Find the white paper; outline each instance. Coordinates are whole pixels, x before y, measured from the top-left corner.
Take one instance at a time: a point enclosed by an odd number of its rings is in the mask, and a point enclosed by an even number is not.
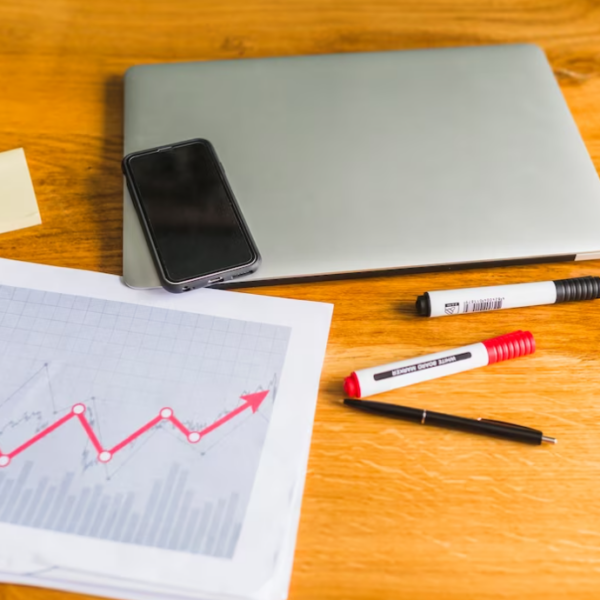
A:
[[[150,597],[154,588],[162,596],[211,597],[285,598],[289,583],[319,380],[332,312],[331,305],[210,290],[174,295],[159,290],[137,291],[125,287],[115,276],[0,260],[0,304],[12,312],[0,319],[0,354],[14,363],[7,375],[13,381],[0,398],[0,460],[20,443],[32,439],[31,422],[24,423],[24,407],[32,414],[44,413],[36,403],[48,395],[48,380],[55,396],[65,395],[68,384],[74,387],[73,405],[82,402],[105,449],[130,436],[134,422],[142,425],[157,413],[155,387],[163,385],[163,396],[189,431],[220,422],[224,415],[235,413],[231,419],[203,436],[198,449],[206,442],[205,453],[186,458],[191,446],[181,431],[165,421],[118,451],[105,466],[126,470],[125,453],[135,454],[137,465],[121,488],[114,488],[118,473],[109,473],[113,479],[94,488],[99,499],[88,525],[80,525],[79,532],[64,532],[82,522],[83,512],[72,522],[78,503],[90,507],[92,492],[74,491],[70,507],[53,498],[68,495],[79,479],[99,469],[93,446],[76,416],[18,454],[0,472],[7,487],[9,469],[20,476],[11,475],[13,507],[0,509],[0,580],[48,585],[49,572],[57,578],[51,586],[112,596],[111,589],[120,597]],[[11,314],[20,311],[35,311],[35,304],[56,306],[49,320],[58,328],[80,318],[72,296],[108,300],[94,308],[120,320],[87,314],[96,335],[107,336],[106,329],[115,323],[114,345],[119,346],[119,327],[132,327],[150,307],[156,309],[154,317],[177,320],[180,310],[212,324],[210,334],[222,357],[200,356],[201,364],[214,366],[215,385],[209,368],[197,385],[220,404],[213,415],[209,403],[191,417],[195,404],[184,395],[181,386],[165,397],[168,376],[136,394],[130,379],[137,359],[100,356],[101,366],[89,357],[90,344],[74,349],[70,329],[40,337],[32,322],[43,317]],[[124,503],[133,493],[136,502],[153,497],[147,479],[155,476],[143,457],[151,457],[163,477],[152,489],[174,490],[161,495],[154,513],[172,516],[150,522],[159,525],[146,541],[117,539],[107,514],[124,516]],[[191,517],[192,500],[213,487],[232,492],[224,499],[205,499],[194,509],[214,515],[213,543],[200,552],[191,552],[167,523]],[[29,516],[27,511],[41,495],[43,474],[36,474],[43,464],[47,475],[61,469],[76,454],[78,466],[42,490],[46,500],[53,484],[55,491],[48,514]],[[259,391],[276,382],[258,409],[239,412],[241,395]],[[36,433],[72,410],[54,398],[58,412],[38,417]],[[181,356],[167,339],[170,350],[160,361],[170,363],[177,384]],[[111,380],[129,390],[121,406],[110,396]],[[243,347],[238,334],[251,346],[254,336],[268,345],[268,351]],[[85,399],[85,388],[106,390],[107,398]],[[12,290],[5,286],[50,292],[46,298]],[[180,463],[166,472],[165,461],[178,452]],[[212,435],[221,448],[218,460],[208,445]],[[193,334],[195,326],[181,326],[179,338]],[[247,371],[240,356],[258,360]],[[99,373],[106,365],[115,367],[114,377]],[[194,473],[203,472],[203,486],[194,485]],[[232,375],[219,371],[223,363],[231,363]],[[232,535],[233,520],[242,528],[238,537]],[[120,374],[119,367],[128,359],[130,370]],[[15,489],[28,501],[20,508]],[[1,407],[11,406],[10,424]],[[105,590],[97,586],[98,579],[108,582]],[[40,452],[52,440],[52,452]],[[126,487],[135,480],[136,494]],[[189,500],[186,514],[181,497]],[[207,341],[205,351],[217,351]],[[236,515],[246,496],[246,508]],[[18,333],[2,331],[11,325]],[[168,335],[166,323],[160,335]],[[144,450],[143,436],[150,438]],[[234,548],[230,558],[226,547]]]

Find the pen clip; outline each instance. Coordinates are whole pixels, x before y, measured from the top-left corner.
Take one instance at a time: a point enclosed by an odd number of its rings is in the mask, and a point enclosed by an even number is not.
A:
[[[497,420],[490,419],[478,418],[477,420],[483,423],[487,423],[501,425],[510,428],[527,431],[541,434],[542,432],[538,430],[528,427],[519,425]]]

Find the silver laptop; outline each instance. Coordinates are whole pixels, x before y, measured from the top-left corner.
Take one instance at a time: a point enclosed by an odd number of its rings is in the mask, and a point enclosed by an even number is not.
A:
[[[471,266],[600,258],[600,181],[542,50],[529,44],[500,46],[149,65],[130,68],[125,77],[125,153],[201,136],[212,141],[264,260],[257,272],[236,281],[244,285],[379,273],[456,268]],[[124,217],[124,279],[131,287],[148,288],[160,285],[136,215],[125,190]]]

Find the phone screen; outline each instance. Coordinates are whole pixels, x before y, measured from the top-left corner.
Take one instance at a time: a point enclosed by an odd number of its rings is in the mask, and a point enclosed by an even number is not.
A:
[[[233,200],[226,186],[214,152],[210,145],[200,142],[191,143],[131,157],[128,164],[139,203],[143,211],[161,263],[166,276],[173,282],[181,282],[246,265],[254,261],[255,255],[249,243],[235,209]]]

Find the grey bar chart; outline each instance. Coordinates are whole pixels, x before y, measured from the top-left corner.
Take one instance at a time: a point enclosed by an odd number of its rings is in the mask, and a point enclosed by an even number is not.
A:
[[[134,494],[108,493],[104,486],[86,487],[74,494],[71,489],[76,473],[67,472],[58,486],[48,486],[46,479],[33,486],[28,485],[33,463],[28,462],[15,474],[0,471],[0,521],[27,527],[40,527],[58,532],[85,535],[95,538],[218,557],[231,558],[241,527],[241,521],[237,513],[238,496],[234,492],[227,498],[219,498],[214,502],[203,502],[194,506],[194,492],[185,488],[190,473],[174,463],[166,479],[153,481],[152,492],[139,511],[133,510],[138,500]]]

